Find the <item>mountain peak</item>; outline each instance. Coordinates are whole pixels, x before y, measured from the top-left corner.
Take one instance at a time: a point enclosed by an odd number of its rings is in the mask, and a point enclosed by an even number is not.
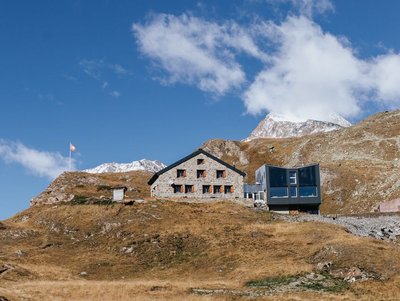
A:
[[[91,173],[101,173],[114,172],[112,173],[122,172],[137,171],[139,170],[152,172],[155,173],[167,166],[161,162],[156,160],[154,161],[143,159],[138,161],[134,161],[130,163],[114,163],[116,162],[102,164],[94,168],[90,169],[83,170],[84,172]]]
[[[327,132],[351,126],[351,123],[339,115],[334,113],[327,115],[325,120],[302,119],[294,118],[272,112],[266,115],[266,116],[251,133],[249,137],[244,140],[247,141],[258,138],[283,138],[304,136],[321,132]]]

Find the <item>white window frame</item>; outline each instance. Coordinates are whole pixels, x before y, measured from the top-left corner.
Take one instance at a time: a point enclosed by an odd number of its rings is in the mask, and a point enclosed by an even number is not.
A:
[[[289,171],[289,184],[292,185],[297,185],[297,171]],[[291,173],[294,173],[294,176],[291,176]],[[294,179],[294,183],[292,183],[292,179]]]

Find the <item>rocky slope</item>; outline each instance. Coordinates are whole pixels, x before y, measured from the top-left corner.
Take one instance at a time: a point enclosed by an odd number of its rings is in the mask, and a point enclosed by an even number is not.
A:
[[[234,142],[219,140],[210,140],[204,144],[203,148],[231,163],[247,173],[246,181],[250,183],[254,181],[254,171],[261,165],[266,163],[284,166],[300,166],[304,164],[320,163],[323,197],[323,203],[321,209],[323,213],[351,213],[370,212],[376,210],[380,202],[392,200],[400,197],[400,110],[385,112],[374,115],[356,125],[338,130],[301,137],[274,139],[270,138],[254,139],[247,142]]]
[[[98,166],[94,168],[90,169],[83,170],[83,172],[92,173],[107,173],[111,172],[115,173],[118,172],[141,171],[146,171],[150,172],[155,173],[166,167],[166,165],[161,162],[156,160],[154,161],[143,159],[138,161],[134,161],[130,163],[105,163]]]
[[[127,187],[126,197],[129,199],[139,199],[149,197],[150,193],[148,187],[147,182],[153,174],[146,171],[133,171],[122,173],[102,173],[94,174],[83,172],[65,172],[52,182],[47,189],[31,200],[30,205],[45,204],[50,204],[64,202],[68,202],[79,199],[81,200],[85,199],[108,200],[112,198],[112,187],[121,186]]]
[[[313,134],[321,132],[327,132],[336,130],[351,126],[351,124],[343,118],[339,116],[333,116],[327,121],[310,120],[300,121],[291,121],[284,117],[271,113],[264,118],[244,141],[249,141],[258,138],[278,138],[299,137]]]

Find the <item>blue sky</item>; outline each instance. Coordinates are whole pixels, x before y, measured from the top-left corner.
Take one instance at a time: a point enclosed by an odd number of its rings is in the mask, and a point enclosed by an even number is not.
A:
[[[393,0],[382,1],[274,0],[211,1],[25,1],[0,1],[0,33],[1,41],[0,74],[0,219],[4,219],[29,206],[29,200],[44,189],[58,173],[67,168],[68,147],[70,140],[77,148],[74,164],[76,169],[90,168],[105,162],[128,162],[145,158],[171,163],[195,149],[208,139],[217,138],[239,140],[246,137],[267,112],[273,111],[294,119],[329,119],[330,113],[339,114],[355,122],[376,111],[399,108],[400,101],[400,39],[398,35],[400,2]]]

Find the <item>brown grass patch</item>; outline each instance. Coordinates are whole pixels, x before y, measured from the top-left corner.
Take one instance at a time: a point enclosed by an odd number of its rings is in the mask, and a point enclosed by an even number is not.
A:
[[[354,236],[337,226],[313,222],[291,223],[278,221],[268,212],[256,210],[231,202],[201,203],[182,203],[162,201],[153,201],[132,206],[60,205],[35,206],[7,221],[7,229],[0,232],[1,260],[27,270],[29,277],[11,273],[0,275],[0,295],[11,296],[31,296],[29,300],[67,300],[67,295],[76,300],[94,300],[100,296],[106,296],[111,300],[127,300],[134,295],[140,300],[154,299],[159,300],[230,300],[234,297],[240,299],[248,281],[279,276],[283,277],[312,272],[318,262],[333,261],[333,268],[346,269],[356,267],[387,280],[370,282],[368,293],[383,299],[393,295],[380,293],[378,283],[384,283],[392,293],[398,284],[400,249],[393,244]],[[311,292],[288,292],[283,295],[278,292],[262,297],[266,300],[298,300],[306,298],[310,300],[351,300],[356,294],[363,295],[367,286],[361,283],[350,286],[350,290],[340,294]],[[227,289],[231,293],[200,296],[189,293],[191,288]],[[21,216],[29,216],[28,220],[21,222]],[[16,234],[26,233],[18,238]]]

